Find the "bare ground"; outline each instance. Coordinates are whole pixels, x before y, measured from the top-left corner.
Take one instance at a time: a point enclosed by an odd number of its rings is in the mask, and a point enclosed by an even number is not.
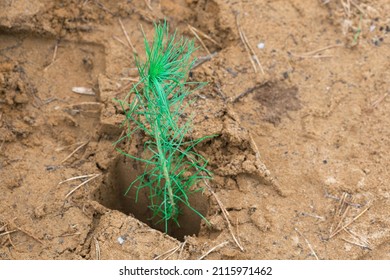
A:
[[[244,1],[212,0],[92,1],[6,0],[0,2],[0,259],[197,259],[201,257],[214,259],[390,259],[390,192],[388,167],[390,160],[389,98],[390,84],[390,5],[387,0],[359,1]],[[207,215],[210,226],[190,214],[183,216],[180,229],[174,229],[168,235],[150,227],[145,203],[123,197],[123,191],[140,168],[118,155],[113,145],[122,133],[123,112],[113,100],[125,96],[137,78],[132,50],[121,26],[120,19],[135,48],[142,56],[143,48],[141,25],[147,36],[152,35],[153,22],[165,19],[183,35],[192,38],[197,34],[201,39],[196,57],[216,54],[191,72],[191,79],[209,84],[198,92],[190,109],[195,114],[193,138],[214,133],[220,135],[202,144],[198,151],[209,159],[214,178],[203,196],[194,197],[192,202]],[[129,151],[138,153],[142,137],[129,142]],[[92,96],[73,92],[72,87],[84,87],[93,90]]]

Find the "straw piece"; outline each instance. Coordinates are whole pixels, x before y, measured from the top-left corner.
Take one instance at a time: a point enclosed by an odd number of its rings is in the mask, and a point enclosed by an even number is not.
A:
[[[198,260],[202,260],[203,259],[211,253],[216,250],[223,247],[229,243],[228,241],[225,241],[220,244],[212,248],[200,257],[199,256]]]
[[[122,30],[125,36],[130,48],[132,49],[135,54],[137,54],[137,52],[133,44],[132,43],[130,38],[121,20],[122,19],[118,19],[119,22]]]
[[[98,177],[99,175],[100,177],[100,174],[96,174],[96,175],[85,181],[76,187],[68,193],[65,197],[65,199],[66,199],[78,189],[82,186],[86,184],[92,180]]]

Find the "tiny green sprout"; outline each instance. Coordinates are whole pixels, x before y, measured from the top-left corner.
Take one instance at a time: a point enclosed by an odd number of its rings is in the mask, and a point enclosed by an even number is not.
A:
[[[137,188],[136,201],[140,190],[147,188],[149,195],[149,207],[153,212],[152,218],[164,223],[166,233],[168,230],[169,220],[178,224],[178,218],[181,212],[180,207],[188,207],[207,222],[204,216],[190,205],[189,198],[190,194],[197,191],[201,191],[197,184],[202,180],[211,178],[211,174],[207,167],[207,160],[194,149],[197,144],[204,140],[215,136],[206,136],[199,139],[193,139],[188,135],[191,131],[192,122],[191,118],[183,121],[184,108],[188,105],[188,96],[203,84],[187,82],[188,74],[194,62],[190,57],[195,50],[193,41],[182,38],[177,38],[176,33],[170,35],[166,22],[162,24],[156,24],[154,37],[152,44],[144,37],[146,59],[143,63],[136,55],[136,63],[140,78],[139,82],[134,86],[130,94],[135,95],[131,102],[127,103],[128,98],[118,101],[125,113],[128,128],[126,137],[131,138],[134,133],[140,130],[144,132],[147,138],[144,154],[150,155],[146,158],[136,157],[118,149],[123,154],[128,157],[141,162],[145,167],[144,172],[132,182],[126,193],[133,187]]]

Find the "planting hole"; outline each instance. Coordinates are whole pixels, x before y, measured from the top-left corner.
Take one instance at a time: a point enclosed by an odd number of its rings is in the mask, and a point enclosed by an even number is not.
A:
[[[145,188],[138,191],[138,199],[136,203],[136,197],[137,189],[133,186],[125,197],[125,193],[130,185],[143,171],[142,167],[139,162],[124,156],[120,155],[116,159],[111,166],[107,177],[95,194],[95,199],[104,206],[111,209],[120,211],[128,215],[133,215],[134,217],[147,224],[151,227],[165,233],[165,226],[164,222],[158,223],[159,219],[155,219],[151,220],[152,212],[149,208],[149,190]],[[175,223],[171,221],[168,225],[168,230],[167,234],[181,241],[184,241],[184,236],[191,235],[198,235],[201,225],[201,217],[184,205],[180,205],[181,212],[178,219],[179,226]],[[204,216],[206,216],[208,209],[208,202],[206,197],[200,192],[196,192],[189,195],[189,199],[190,205]]]

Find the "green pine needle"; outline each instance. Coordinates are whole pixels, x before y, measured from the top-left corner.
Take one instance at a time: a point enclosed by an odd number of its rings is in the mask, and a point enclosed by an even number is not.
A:
[[[146,54],[146,61],[142,62],[136,56],[136,62],[140,77],[140,82],[131,90],[136,96],[129,105],[124,101],[118,101],[126,114],[126,121],[128,125],[127,137],[131,138],[135,131],[142,130],[149,139],[145,144],[145,154],[151,155],[148,159],[138,158],[119,150],[124,155],[141,162],[145,165],[145,170],[130,186],[126,193],[133,187],[137,188],[136,197],[137,201],[139,191],[145,188],[149,190],[150,208],[153,213],[152,219],[158,218],[159,222],[163,222],[167,233],[169,220],[178,224],[178,218],[181,212],[180,205],[184,205],[193,211],[202,218],[207,221],[204,216],[189,204],[189,195],[193,192],[200,190],[195,188],[200,180],[211,178],[211,174],[207,169],[207,160],[199,154],[194,151],[194,147],[203,140],[214,136],[207,136],[192,141],[184,137],[191,131],[191,120],[183,123],[181,116],[186,105],[186,98],[194,91],[189,88],[189,84],[186,80],[194,61],[190,58],[195,49],[193,42],[182,38],[177,39],[176,34],[170,35],[166,22],[161,25],[155,25],[154,41],[150,44],[144,35],[144,39]]]

